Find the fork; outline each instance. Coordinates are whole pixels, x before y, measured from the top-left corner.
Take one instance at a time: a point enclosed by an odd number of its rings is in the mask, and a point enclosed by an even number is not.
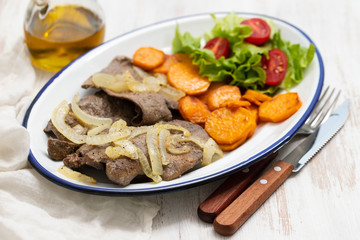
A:
[[[337,93],[335,96],[335,87],[331,90],[330,94],[327,94],[329,90],[329,86],[327,86],[327,87],[321,95],[315,107],[310,115],[303,125],[294,135],[303,134],[309,135],[314,132],[320,127],[321,123],[325,121],[330,115],[332,111],[335,106],[339,96],[341,92],[341,90],[337,91]]]
[[[288,152],[292,151],[298,144],[297,140],[301,140],[305,136],[309,135],[317,130],[321,124],[323,122],[329,117],[337,101],[341,91],[335,92],[335,88],[329,91],[330,87],[328,85],[321,95],[316,105],[308,118],[303,125],[286,144],[286,148],[282,147],[271,154],[267,157],[247,168],[233,174],[224,182],[205,200],[198,206],[198,215],[204,222],[213,222],[216,216],[218,215],[257,178],[260,173],[277,157],[280,160],[281,156],[286,156]]]
[[[255,181],[250,186],[246,186],[246,190],[242,193],[223,210],[214,220],[214,227],[217,232],[223,235],[231,235],[263,204],[270,195],[274,193],[277,188],[294,172],[295,168],[300,164],[299,169],[310,159],[307,159],[301,162],[302,158],[306,152],[310,149],[316,138],[321,124],[332,112],[340,93],[335,94],[335,99],[331,100],[335,93],[335,89],[332,90],[330,96],[326,97],[329,88],[328,86],[318,102],[305,125],[304,129],[306,134],[313,132],[309,135],[306,135],[305,139],[292,151],[286,156],[284,160],[278,160]],[[317,151],[322,147],[315,149]]]
[[[277,153],[277,158],[281,159],[281,158],[285,156],[295,148],[296,148],[299,143],[304,137],[309,135],[319,129],[320,125],[330,116],[333,110],[340,95],[341,90],[336,91],[335,87],[331,89],[328,85],[322,93],[318,101],[315,106],[310,115],[305,122],[297,132],[283,145],[278,149],[274,151]]]

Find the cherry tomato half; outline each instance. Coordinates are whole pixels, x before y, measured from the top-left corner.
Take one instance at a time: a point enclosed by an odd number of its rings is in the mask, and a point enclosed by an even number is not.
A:
[[[262,57],[262,67],[266,72],[266,84],[271,85],[276,85],[280,83],[284,78],[286,73],[287,67],[287,59],[286,55],[282,50],[278,49],[273,49],[269,51],[269,58],[268,60],[264,54]]]
[[[228,40],[226,38],[222,37],[215,37],[208,41],[204,47],[204,48],[209,49],[214,53],[216,59],[218,59],[223,56],[226,58],[229,56],[230,49],[230,45]]]
[[[253,30],[251,35],[249,37],[245,38],[245,41],[255,45],[261,45],[265,44],[270,37],[271,30],[270,27],[267,22],[262,19],[258,18],[252,18],[250,19],[245,20],[240,24],[244,24],[250,26]]]

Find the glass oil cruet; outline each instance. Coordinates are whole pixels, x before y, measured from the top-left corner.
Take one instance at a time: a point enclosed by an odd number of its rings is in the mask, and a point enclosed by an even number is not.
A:
[[[84,53],[104,42],[105,28],[104,14],[101,7],[96,0],[31,0],[28,6],[25,17],[24,26],[25,41],[28,48],[33,65],[44,70],[56,72]]]

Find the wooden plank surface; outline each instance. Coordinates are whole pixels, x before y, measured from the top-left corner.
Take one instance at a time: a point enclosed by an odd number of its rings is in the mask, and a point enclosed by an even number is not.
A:
[[[111,1],[101,0],[107,20],[106,40],[118,35],[142,26],[170,18],[197,13],[221,11],[233,11],[259,13],[283,19],[304,30],[315,42],[322,55],[325,66],[325,83],[341,89],[343,94],[340,100],[350,98],[350,115],[344,127],[302,171],[288,179],[232,237],[224,237],[216,233],[211,224],[202,222],[197,215],[197,206],[213,192],[224,180],[217,181],[187,190],[153,196],[143,197],[158,203],[162,207],[153,222],[153,231],[151,239],[269,239],[358,239],[360,232],[360,157],[359,143],[360,135],[360,67],[359,63],[360,47],[360,1],[356,0],[337,1],[333,0],[292,0],[252,1],[234,0],[212,1],[198,0],[153,0]],[[35,92],[49,79],[49,74],[38,71]]]

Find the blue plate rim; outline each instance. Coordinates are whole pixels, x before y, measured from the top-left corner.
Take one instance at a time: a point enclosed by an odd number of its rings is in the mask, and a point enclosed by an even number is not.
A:
[[[43,176],[52,182],[56,184],[72,190],[98,195],[110,195],[123,196],[142,195],[155,194],[183,190],[202,185],[219,179],[227,176],[264,158],[276,150],[289,140],[304,123],[314,108],[320,96],[324,81],[324,64],[320,53],[315,43],[303,30],[288,22],[279,18],[263,14],[246,12],[234,12],[239,15],[250,15],[272,19],[286,24],[297,30],[299,32],[311,43],[315,46],[315,52],[319,63],[320,71],[318,85],[314,96],[308,108],[298,122],[286,134],[286,135],[268,147],[244,161],[231,167],[206,176],[197,178],[187,181],[165,186],[135,189],[117,188],[105,188],[78,184],[70,182],[55,175],[42,166],[37,160],[30,149],[28,159],[31,165]],[[178,20],[203,16],[211,14],[209,13],[198,13],[196,14],[186,15],[165,20],[150,24],[119,35],[105,42],[76,59],[54,75],[42,88],[35,97],[26,111],[22,125],[26,128],[32,108],[43,93],[62,72],[74,63],[92,51],[103,45],[130,34],[136,32],[158,25],[169,22],[173,22]],[[213,14],[228,14],[231,12],[213,12]]]

